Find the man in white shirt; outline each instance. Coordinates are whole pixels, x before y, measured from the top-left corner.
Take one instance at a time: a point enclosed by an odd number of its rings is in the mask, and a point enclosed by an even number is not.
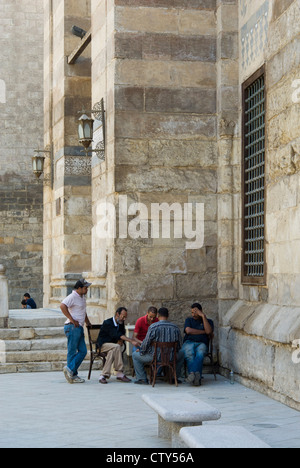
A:
[[[84,334],[84,324],[89,326],[90,322],[87,316],[86,309],[86,301],[85,297],[87,293],[88,287],[92,285],[84,280],[80,280],[76,284],[73,291],[60,305],[61,310],[67,319],[64,330],[68,340],[68,350],[67,365],[64,369],[64,374],[67,381],[72,384],[77,383],[84,383],[85,381],[78,376],[78,370],[87,354],[87,349]]]

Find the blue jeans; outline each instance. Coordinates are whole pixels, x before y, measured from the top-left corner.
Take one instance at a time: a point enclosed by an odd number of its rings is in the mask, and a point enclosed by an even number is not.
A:
[[[67,367],[73,374],[75,377],[78,373],[78,370],[80,366],[85,358],[87,354],[87,349],[84,334],[84,330],[81,326],[77,328],[72,324],[67,324],[64,328],[65,334],[68,340],[68,346]]]
[[[190,341],[186,341],[183,345],[182,351],[183,349],[185,359],[187,363],[189,373],[194,372],[200,372],[201,377],[202,375],[203,365],[204,359],[208,352],[208,348],[206,344],[197,342]]]

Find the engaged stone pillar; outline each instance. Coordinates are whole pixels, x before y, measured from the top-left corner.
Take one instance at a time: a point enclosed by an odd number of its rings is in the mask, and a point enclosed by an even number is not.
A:
[[[0,328],[7,328],[8,326],[9,309],[8,304],[8,286],[7,279],[5,275],[6,269],[3,265],[0,265]]]

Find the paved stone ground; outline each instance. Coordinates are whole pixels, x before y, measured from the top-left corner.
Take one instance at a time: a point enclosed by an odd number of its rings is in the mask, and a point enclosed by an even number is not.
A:
[[[167,442],[157,438],[157,415],[140,399],[143,393],[162,393],[187,392],[220,409],[223,415],[220,421],[207,424],[230,424],[243,426],[255,434],[272,447],[300,448],[300,413],[237,383],[233,385],[219,375],[216,383],[212,376],[206,375],[203,386],[195,388],[184,383],[177,388],[160,381],[155,388],[118,382],[113,377],[107,386],[98,384],[98,371],[94,371],[90,382],[80,385],[71,385],[67,384],[62,373],[0,374],[0,412],[1,416],[0,431],[0,448],[165,448],[170,448]],[[85,378],[87,372],[80,374]]]

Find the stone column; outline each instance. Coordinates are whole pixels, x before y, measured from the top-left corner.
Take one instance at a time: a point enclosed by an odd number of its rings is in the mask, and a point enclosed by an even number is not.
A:
[[[5,274],[6,272],[6,268],[2,265],[0,265],[0,327],[3,328],[7,328],[8,326],[9,309],[8,302],[8,286],[7,279]]]
[[[239,243],[241,174],[240,151],[240,140],[238,132],[239,112],[239,51],[238,18],[238,4],[236,0],[229,1],[219,1],[217,9],[217,84],[218,94],[217,107],[218,129],[218,240],[218,290],[220,322],[222,323],[222,315],[239,296],[239,276],[240,264]]]
[[[84,154],[83,148],[78,142],[77,130],[80,113],[83,108],[87,110],[91,110],[91,51],[88,47],[74,64],[68,64],[67,59],[80,43],[80,39],[71,33],[72,25],[77,25],[88,31],[91,23],[89,1],[76,2],[47,0],[45,4],[45,67],[44,71],[45,87],[45,146],[49,145],[53,147],[52,169],[50,165],[50,158],[46,158],[49,164],[45,173],[51,178],[51,171],[53,183],[44,186],[44,306],[56,307],[72,289],[78,278],[82,276],[82,271],[91,271],[91,157]]]
[[[217,314],[217,169],[216,114],[216,28],[215,1],[195,2],[189,0],[185,2],[156,1],[130,0],[93,0],[92,5],[92,99],[94,104],[103,97],[106,107],[106,160],[102,162],[94,156],[92,167],[93,234],[92,261],[93,275],[106,270],[107,296],[106,316],[111,316],[117,306],[125,304],[130,312],[129,320],[133,322],[151,305],[168,307],[172,313],[172,319],[182,326],[191,304],[201,296],[207,314],[214,319]],[[142,224],[145,232],[139,232],[137,238],[132,238],[128,225],[121,229],[117,218],[116,238],[105,242],[97,237],[97,209],[101,201],[115,204],[117,216],[124,208],[143,207]],[[175,233],[174,225],[182,221],[182,209],[187,204],[205,204],[205,238],[203,248],[191,251],[186,248],[186,238]],[[171,212],[171,227],[168,238],[152,236],[151,229],[160,216],[152,213],[153,204],[170,207],[176,203],[176,214]],[[129,214],[128,221],[132,220],[136,213]]]

